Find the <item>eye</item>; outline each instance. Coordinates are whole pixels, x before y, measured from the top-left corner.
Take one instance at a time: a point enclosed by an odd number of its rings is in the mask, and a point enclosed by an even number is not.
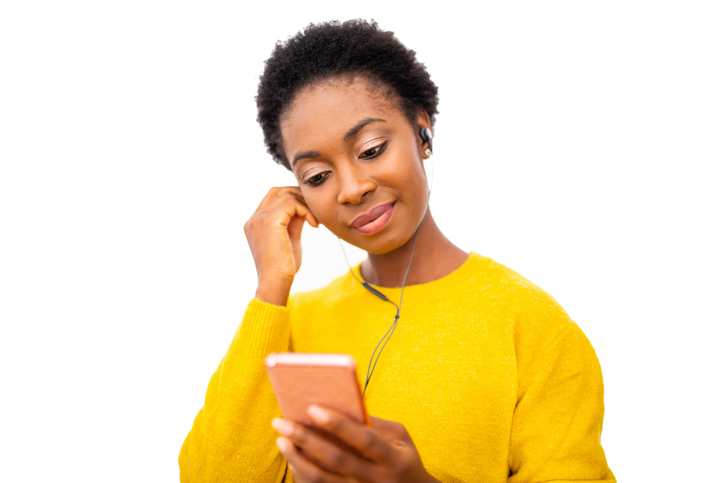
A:
[[[385,149],[387,147],[388,141],[386,141],[381,144],[372,148],[368,149],[361,154],[358,158],[365,159],[371,159],[376,157],[380,155]]]
[[[330,172],[326,171],[328,172],[323,172],[312,176],[303,181],[305,182],[304,183],[311,186],[318,186],[322,184],[326,179],[329,175]]]

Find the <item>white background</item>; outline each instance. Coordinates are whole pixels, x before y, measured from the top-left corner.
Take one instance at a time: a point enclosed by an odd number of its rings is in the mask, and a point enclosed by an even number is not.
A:
[[[720,2],[672,1],[544,2],[405,2],[261,2],[255,6],[234,2],[37,2],[17,0],[0,6],[0,391],[0,480],[6,482],[178,482],[177,453],[203,401],[207,382],[225,352],[255,288],[256,273],[241,227],[269,187],[295,181],[266,154],[253,102],[259,75],[274,44],[312,21],[372,17],[416,51],[440,88],[440,112],[435,133],[435,182],[431,207],[443,231],[457,244],[508,265],[551,293],[586,332],[600,357],[607,391],[603,443],[611,467],[621,482],[722,481],[723,278],[724,18]],[[336,241],[327,231],[304,229],[304,260],[294,290],[318,287],[347,270]]]

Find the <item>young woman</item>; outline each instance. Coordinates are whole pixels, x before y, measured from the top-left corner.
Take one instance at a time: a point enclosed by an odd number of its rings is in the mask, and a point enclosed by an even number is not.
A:
[[[430,155],[438,91],[425,69],[396,38],[373,23],[354,21],[314,25],[277,47],[266,64],[257,99],[259,118],[270,154],[295,175],[299,186],[271,189],[244,227],[258,272],[258,287],[228,352],[210,382],[205,401],[179,456],[182,481],[235,482],[502,482],[615,481],[600,444],[603,416],[603,383],[597,358],[585,335],[550,296],[520,275],[481,255],[460,251],[438,228],[428,207],[428,183],[422,161]],[[372,420],[371,429],[325,408],[309,408],[316,425],[357,449],[360,457],[279,416],[279,410],[262,361],[268,353],[290,351],[351,354],[364,367],[393,321],[397,322],[366,389],[365,403]],[[365,261],[320,290],[289,296],[290,287],[301,262],[300,234],[304,223],[326,226],[336,236],[369,252]],[[400,311],[362,285],[363,281],[400,306]]]

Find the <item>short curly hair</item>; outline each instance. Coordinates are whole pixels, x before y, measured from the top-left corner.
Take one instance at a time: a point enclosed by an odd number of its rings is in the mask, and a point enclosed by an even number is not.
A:
[[[413,126],[421,108],[426,111],[434,124],[434,117],[438,112],[438,88],[432,81],[424,65],[416,60],[415,52],[406,48],[391,32],[381,30],[376,22],[357,19],[343,22],[333,21],[310,25],[284,42],[278,42],[270,57],[265,63],[265,68],[260,80],[257,97],[258,121],[262,128],[267,149],[276,162],[292,170],[283,149],[280,124],[282,116],[298,92],[308,86],[323,80],[345,75],[361,75],[377,85],[387,86],[398,96],[396,100]]]

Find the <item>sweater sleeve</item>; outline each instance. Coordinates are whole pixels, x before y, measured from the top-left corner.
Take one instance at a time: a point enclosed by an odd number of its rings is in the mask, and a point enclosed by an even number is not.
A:
[[[519,375],[518,401],[514,412],[509,457],[510,476],[508,483],[532,483],[536,482],[557,483],[576,481],[615,483],[615,477],[608,467],[601,443],[601,435],[604,415],[602,374],[598,360],[592,346],[584,334],[575,324],[571,323],[558,334],[548,346],[541,351],[523,373]]]
[[[254,299],[250,303],[228,351],[209,382],[204,405],[199,412],[183,445],[179,457],[180,479],[181,483],[261,481],[278,483],[283,480],[287,463],[275,444],[277,433],[271,426],[271,420],[280,414],[263,362],[268,353],[288,351],[289,345],[289,310],[285,307],[274,306]]]

